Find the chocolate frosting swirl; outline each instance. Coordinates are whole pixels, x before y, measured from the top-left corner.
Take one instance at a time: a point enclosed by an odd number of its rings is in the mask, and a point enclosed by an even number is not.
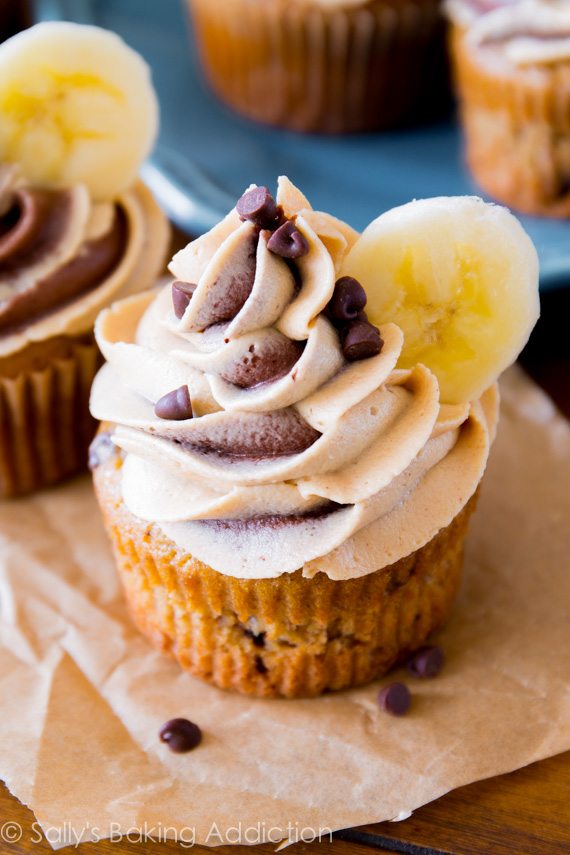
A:
[[[93,204],[86,189],[81,185],[61,190],[30,187],[21,182],[16,167],[0,168],[0,355],[18,350],[30,341],[56,334],[85,331],[109,296],[128,294],[132,289],[131,279],[139,261],[132,253],[133,248],[140,253],[146,243],[142,261],[148,263],[138,287],[148,286],[157,274],[166,248],[167,225],[149,193],[140,185],[113,203]],[[149,242],[144,234],[151,222],[157,231]]]
[[[344,359],[338,333],[323,312],[332,295],[346,253],[359,235],[332,216],[313,211],[304,196],[286,179],[281,178],[276,202],[304,237],[310,250],[296,261],[296,277],[286,261],[268,250],[269,233],[241,220],[235,209],[209,232],[176,255],[170,268],[176,279],[196,284],[182,317],[175,316],[170,287],[118,303],[98,317],[96,337],[107,362],[95,382],[91,407],[95,417],[117,424],[113,440],[126,454],[121,476],[124,501],[135,515],[158,524],[183,548],[221,572],[243,577],[275,576],[302,567],[307,576],[322,570],[337,579],[369,573],[415,550],[451,520],[475,491],[486,461],[496,416],[496,390],[470,405],[440,406],[437,379],[421,364],[408,371],[395,369],[404,337],[397,325],[387,324],[380,329],[384,345],[379,355],[350,364]],[[180,421],[157,418],[153,407],[161,397],[185,384],[189,389],[194,417]]]

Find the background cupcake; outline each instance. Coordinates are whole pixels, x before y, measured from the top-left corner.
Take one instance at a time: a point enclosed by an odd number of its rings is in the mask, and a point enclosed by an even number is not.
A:
[[[188,0],[196,37],[206,76],[217,94],[227,104],[251,119],[296,130],[335,133],[380,129],[417,122],[441,112],[448,102],[447,66],[441,0],[233,0],[216,3],[209,0]]]
[[[91,330],[97,313],[115,298],[149,287],[161,270],[168,241],[168,225],[150,193],[137,179],[137,171],[157,135],[158,109],[148,70],[142,59],[115,35],[94,27],[57,23],[36,25],[0,46],[0,349],[0,496],[14,496],[51,484],[83,468],[95,425],[88,412],[89,388],[101,360]]]
[[[517,356],[538,314],[537,261],[533,245],[510,213],[469,197],[415,202],[381,216],[360,236],[337,218],[315,211],[288,179],[281,179],[276,202],[264,187],[252,187],[219,225],[177,254],[170,267],[177,280],[158,294],[137,295],[103,312],[96,323],[96,338],[108,362],[94,381],[92,413],[106,423],[94,447],[94,483],[131,611],[139,629],[192,673],[219,686],[261,696],[311,695],[368,682],[420,646],[447,617],[459,582],[465,533],[496,426],[498,373]]]
[[[455,65],[465,138],[467,162],[476,180],[488,194],[524,213],[557,217],[570,217],[570,22],[570,10],[566,4],[539,0],[531,0],[483,16],[470,29],[467,35],[457,46]]]

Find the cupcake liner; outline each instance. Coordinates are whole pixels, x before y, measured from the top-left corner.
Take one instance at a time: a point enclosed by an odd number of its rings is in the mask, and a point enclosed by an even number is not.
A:
[[[15,372],[10,372],[10,357],[5,358],[0,366],[0,498],[10,498],[34,491],[62,480],[86,468],[87,452],[97,424],[90,415],[88,406],[91,384],[102,360],[92,334],[90,334],[58,340],[58,347],[53,347],[51,341],[46,343],[46,352],[44,358],[38,345],[30,345],[32,356],[26,365],[26,353],[17,354],[21,363]]]
[[[472,499],[454,521],[421,549],[394,564],[361,578],[335,582],[321,572],[311,579],[304,578],[300,571],[270,579],[240,579],[218,572],[180,550],[156,525],[147,523],[130,514],[120,495],[121,459],[116,453],[94,469],[95,486],[131,613],[137,626],[159,649],[175,657],[183,668],[216,686],[260,697],[290,697],[315,696],[327,690],[344,689],[372,681],[420,646],[447,618],[459,584],[465,533],[476,498]]]
[[[447,100],[447,74],[444,44],[445,25],[440,13],[440,0],[366,0],[358,7],[333,9],[292,0],[224,0],[224,4],[203,0],[188,0],[205,73],[218,96],[230,106],[254,120],[298,130],[334,133],[362,131],[390,127],[425,118],[427,114],[440,111]]]
[[[558,217],[570,217],[570,63],[531,69],[517,68],[498,74],[488,67],[478,52],[465,38],[454,38],[452,42],[452,52],[465,138],[467,162],[476,180],[486,192],[498,200],[524,213]]]

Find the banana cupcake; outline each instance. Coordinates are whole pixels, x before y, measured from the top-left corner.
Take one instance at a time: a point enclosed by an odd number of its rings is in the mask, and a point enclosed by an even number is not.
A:
[[[455,43],[454,61],[465,138],[467,162],[477,182],[492,197],[524,213],[554,217],[570,217],[570,17],[568,3],[551,0],[526,0],[512,6],[492,12],[480,18],[469,29],[466,36]]]
[[[222,222],[174,256],[170,269],[176,280],[165,288],[115,303],[98,317],[95,336],[107,361],[93,384],[92,414],[104,423],[93,454],[96,491],[133,618],[143,633],[193,674],[222,687],[259,696],[310,696],[371,681],[417,648],[447,619],[459,582],[464,538],[497,424],[497,376],[517,356],[538,316],[537,257],[530,239],[508,211],[467,196],[419,201],[385,213],[360,235],[333,216],[315,211],[298,189],[282,177],[275,200],[266,187],[251,187]]]
[[[416,123],[442,113],[450,103],[442,0],[251,0],[188,0],[195,36],[204,71],[214,91],[227,104],[250,119],[299,131],[333,133],[369,131]]]
[[[96,427],[87,407],[91,384],[101,361],[91,328],[99,311],[114,300],[150,287],[163,266],[169,238],[168,225],[150,192],[137,178],[138,168],[151,147],[157,132],[158,108],[148,69],[142,59],[115,35],[98,28],[65,23],[45,23],[21,33],[0,46],[0,498],[20,495],[59,481],[86,467],[87,451]]]

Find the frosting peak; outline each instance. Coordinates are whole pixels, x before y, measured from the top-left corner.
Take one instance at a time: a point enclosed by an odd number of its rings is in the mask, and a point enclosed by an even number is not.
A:
[[[321,569],[333,578],[346,578],[375,570],[414,550],[448,523],[474,492],[485,464],[495,417],[495,392],[473,405],[440,407],[437,378],[426,368],[395,369],[404,338],[396,324],[383,325],[375,355],[349,362],[345,356],[342,335],[324,311],[330,302],[346,256],[359,235],[347,225],[327,214],[313,211],[306,199],[285,177],[278,180],[277,209],[299,236],[294,260],[271,249],[276,232],[262,228],[233,210],[213,229],[177,254],[169,267],[177,282],[153,294],[143,294],[118,303],[98,317],[95,334],[107,362],[93,388],[92,411],[97,418],[117,424],[113,441],[126,452],[122,478],[123,498],[134,515],[159,524],[171,539],[215,569],[240,577],[272,576],[302,568],[309,575]],[[160,418],[154,411],[158,399],[183,386],[188,388],[194,417],[180,420]],[[417,503],[417,528],[403,539],[392,523],[410,501]],[[371,550],[365,534],[372,526],[381,527],[380,552]],[[445,495],[434,497],[432,484],[439,484],[445,469]]]

